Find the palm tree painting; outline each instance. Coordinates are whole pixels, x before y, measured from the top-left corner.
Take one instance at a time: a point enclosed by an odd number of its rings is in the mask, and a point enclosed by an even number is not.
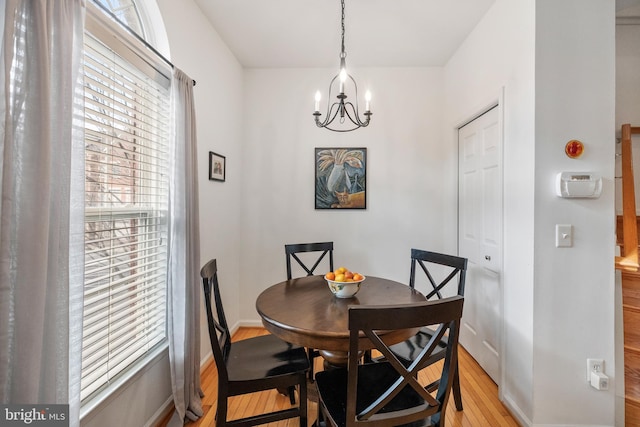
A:
[[[366,148],[315,148],[315,209],[366,209]]]

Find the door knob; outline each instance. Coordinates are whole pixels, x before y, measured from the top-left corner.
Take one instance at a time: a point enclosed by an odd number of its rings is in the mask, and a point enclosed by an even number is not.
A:
[[[491,260],[491,256],[487,255],[484,256],[485,260],[489,261]]]

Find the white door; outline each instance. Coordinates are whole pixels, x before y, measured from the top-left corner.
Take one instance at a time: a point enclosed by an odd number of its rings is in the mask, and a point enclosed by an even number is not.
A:
[[[460,343],[478,362],[495,382],[500,386],[500,357],[502,322],[502,208],[502,145],[498,107],[495,107],[459,129],[459,255],[468,258],[468,269],[466,278],[465,299],[460,337]]]

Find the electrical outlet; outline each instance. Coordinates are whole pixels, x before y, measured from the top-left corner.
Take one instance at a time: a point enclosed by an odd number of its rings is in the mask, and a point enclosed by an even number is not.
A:
[[[591,373],[594,372],[599,372],[604,373],[604,360],[602,359],[587,359],[587,367],[586,378],[587,382],[591,382]]]
[[[604,374],[600,372],[595,371],[591,373],[591,386],[598,390],[608,390],[609,386],[609,378]]]

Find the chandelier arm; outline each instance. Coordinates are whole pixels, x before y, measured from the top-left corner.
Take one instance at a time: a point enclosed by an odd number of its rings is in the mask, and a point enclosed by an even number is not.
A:
[[[316,123],[318,127],[327,127],[328,126],[334,121],[341,109],[341,108],[340,104],[336,102],[330,106],[324,121],[320,122],[319,118],[320,114],[315,115],[316,117]],[[334,107],[336,107],[334,112],[333,113]]]
[[[355,91],[355,98],[356,105],[355,110],[356,108],[356,114],[359,115],[358,106],[358,101],[357,103],[358,97],[358,87],[356,82],[354,78],[349,74],[347,74],[347,77],[352,81]]]
[[[325,127],[323,128],[334,132],[341,132],[339,133],[349,132],[355,130],[359,128],[359,126],[353,126],[355,127],[344,129],[339,129],[335,128]]]
[[[344,109],[347,116],[351,122],[359,127],[365,127],[369,124],[370,116],[365,114],[367,117],[365,121],[361,121],[359,116],[356,110],[356,108],[351,102],[347,102]],[[351,107],[351,111],[354,115],[354,117],[353,118],[349,112],[349,108],[347,107]]]
[[[339,73],[335,75],[330,82],[329,89],[329,91],[327,99],[327,111],[330,111],[329,105],[330,99],[331,101],[332,90],[334,83],[337,80],[335,79],[339,79]]]
[[[336,132],[349,132],[355,130],[359,128],[368,126],[370,118],[371,113],[365,113],[365,116],[368,118],[363,122],[358,119],[357,121],[353,119],[346,106],[351,106],[352,113],[355,111],[353,105],[349,102],[344,104],[344,110],[349,120],[353,125],[353,127],[342,129],[329,127],[334,120],[341,108],[337,108],[331,120],[325,120],[326,125],[321,126],[319,123],[318,126]],[[338,103],[334,103],[332,107],[338,105]]]
[[[324,128],[334,132],[339,132],[341,133],[350,132],[359,128],[361,127],[359,126],[355,126],[355,125],[351,128],[341,129],[326,127]]]

